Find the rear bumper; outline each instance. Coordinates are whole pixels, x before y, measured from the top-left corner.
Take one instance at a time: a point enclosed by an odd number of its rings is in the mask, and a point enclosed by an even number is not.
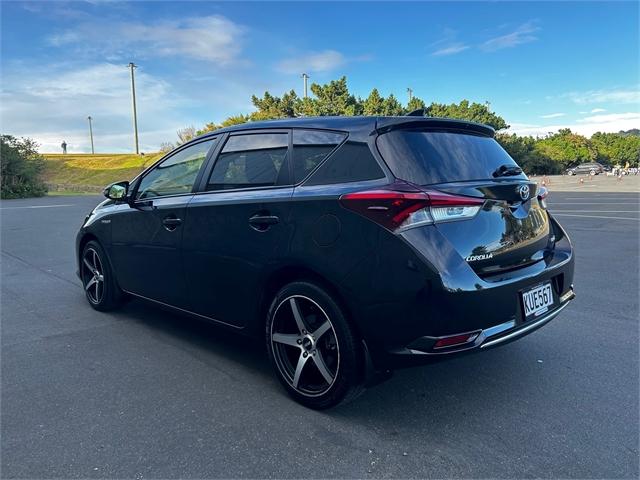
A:
[[[471,342],[442,349],[433,348],[440,337],[434,337],[426,336],[418,338],[404,348],[390,352],[393,367],[398,368],[429,363],[435,360],[475,351],[484,350],[514,341],[527,335],[547,324],[566,308],[576,296],[572,287],[563,297],[562,302],[555,308],[536,320],[527,322],[523,324],[518,324],[513,320],[496,325],[474,332],[463,332],[477,334]]]
[[[546,253],[543,261],[496,278],[482,279],[448,245],[435,229],[423,229],[414,233],[421,238],[411,240],[413,245],[419,244],[412,257],[405,249],[384,248],[389,254],[379,259],[380,264],[369,274],[372,296],[358,311],[358,323],[376,368],[383,370],[428,363],[470,352],[484,350],[509,342],[533,332],[555,318],[573,299],[574,258],[572,245],[563,229],[554,221],[554,227],[558,239],[553,249]],[[521,292],[545,282],[551,282],[554,300],[554,308],[537,319],[525,319]],[[471,342],[433,350],[438,339],[465,334],[472,334]],[[384,287],[377,288],[376,280]]]
[[[558,316],[569,304],[576,297],[572,287],[562,298],[560,305],[539,318],[519,325],[513,320],[488,327],[475,332],[461,332],[457,335],[472,334],[471,341],[446,348],[438,348],[433,346],[443,337],[432,337],[426,336],[418,338],[412,342],[405,348],[395,352],[396,357],[413,356],[419,357],[428,356],[447,356],[473,350],[482,350],[511,342],[531,333],[545,325]]]

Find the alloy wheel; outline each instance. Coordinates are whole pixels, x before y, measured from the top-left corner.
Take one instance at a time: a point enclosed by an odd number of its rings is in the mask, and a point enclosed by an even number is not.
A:
[[[319,396],[327,392],[335,382],[340,364],[339,347],[334,327],[328,315],[316,302],[302,295],[293,295],[283,300],[275,310],[271,327],[271,347],[277,368],[290,386],[302,395],[313,397]]]
[[[101,301],[104,295],[104,272],[100,258],[100,257],[96,250],[92,248],[88,248],[83,255],[83,261],[82,265],[83,269],[82,277],[84,286],[87,296],[92,303],[97,304]]]

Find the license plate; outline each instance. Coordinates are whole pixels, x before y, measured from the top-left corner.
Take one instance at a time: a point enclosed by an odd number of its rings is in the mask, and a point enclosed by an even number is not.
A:
[[[528,290],[522,291],[522,300],[524,308],[525,318],[536,317],[548,311],[554,302],[551,285],[549,281]]]

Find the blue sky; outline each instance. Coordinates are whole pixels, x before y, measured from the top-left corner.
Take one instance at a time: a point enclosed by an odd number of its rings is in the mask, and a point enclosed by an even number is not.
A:
[[[188,125],[198,126],[252,110],[250,96],[267,90],[279,95],[291,88],[302,94],[301,72],[311,74],[311,81],[324,82],[346,75],[352,92],[363,97],[375,86],[385,95],[392,93],[405,102],[407,86],[427,102],[487,101],[518,133],[540,135],[565,126],[589,136],[592,132],[640,128],[639,19],[638,2],[554,2],[292,3],[59,2],[1,2],[1,131],[5,133],[36,138],[43,151],[58,151],[63,138],[73,152],[89,151],[87,116],[92,115],[97,152],[129,151],[132,147],[130,90],[127,63],[131,60],[140,66],[136,72],[140,137],[142,151],[157,150],[162,141],[175,141],[175,130]]]

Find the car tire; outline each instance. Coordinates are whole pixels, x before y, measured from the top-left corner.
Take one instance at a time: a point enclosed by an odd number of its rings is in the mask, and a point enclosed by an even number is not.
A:
[[[326,409],[354,399],[363,391],[364,354],[361,342],[353,328],[347,320],[344,310],[324,289],[313,283],[298,281],[287,285],[277,293],[268,312],[266,324],[266,340],[269,357],[278,378],[292,398],[311,409]]]
[[[591,169],[593,170],[590,170],[590,174],[591,176],[595,176],[597,174],[595,170]]]
[[[91,240],[84,247],[81,255],[80,264],[81,280],[85,291],[85,295],[92,308],[99,311],[108,311],[117,308],[123,303],[124,295],[122,291],[117,284],[115,277],[112,271],[110,262],[104,250],[97,241]]]

